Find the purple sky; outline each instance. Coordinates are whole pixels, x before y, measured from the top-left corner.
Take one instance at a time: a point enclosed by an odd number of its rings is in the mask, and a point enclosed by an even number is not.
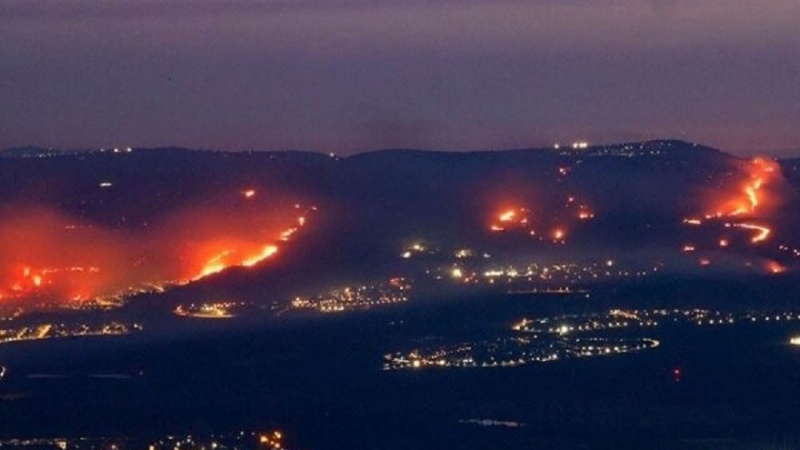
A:
[[[800,154],[800,125],[800,0],[300,0],[224,1],[198,0],[0,0],[0,148],[29,144],[66,148],[112,146],[180,146],[226,149],[304,149],[345,153],[388,147],[406,147],[463,150],[540,146],[580,139],[596,142],[615,142],[655,138],[684,138],[738,153]]]

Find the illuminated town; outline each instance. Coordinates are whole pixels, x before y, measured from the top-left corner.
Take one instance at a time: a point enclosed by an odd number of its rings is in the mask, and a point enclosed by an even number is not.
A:
[[[200,435],[195,434],[177,435],[172,435],[150,438],[34,438],[0,440],[0,448],[14,449],[59,450],[71,449],[84,450],[171,450],[179,449],[188,450],[288,450],[291,448],[285,446],[283,433],[279,431],[274,431],[263,433],[248,431],[242,431],[231,433]]]
[[[6,328],[0,329],[0,345],[14,342],[79,337],[119,336],[141,331],[144,327],[138,323],[128,323],[116,321],[112,321],[107,323],[99,324],[80,323],[76,324],[58,323],[43,323],[32,326],[21,326],[14,328]]]
[[[295,310],[311,310],[326,313],[335,313],[349,311],[355,311],[400,304],[407,302],[413,285],[410,280],[404,278],[396,277],[385,282],[338,288],[330,290],[325,293],[312,296],[299,296],[291,301],[291,308]]]
[[[800,59],[800,0],[717,1],[397,0],[0,0],[0,450],[800,450]]]
[[[608,356],[639,352],[659,348],[660,340],[651,337],[608,336],[608,332],[632,329],[652,329],[658,327],[682,326],[716,327],[744,323],[775,323],[800,321],[800,312],[789,311],[775,312],[749,311],[735,313],[703,309],[688,309],[621,310],[614,309],[602,313],[582,314],[537,318],[526,318],[512,325],[513,335],[490,340],[470,341],[450,345],[432,346],[384,355],[384,370],[439,368],[487,368],[510,367],[580,358]],[[800,342],[794,338],[792,344]]]
[[[183,305],[179,305],[172,311],[176,316],[203,319],[228,319],[233,318],[254,308],[253,303],[228,301],[226,302],[219,302]]]

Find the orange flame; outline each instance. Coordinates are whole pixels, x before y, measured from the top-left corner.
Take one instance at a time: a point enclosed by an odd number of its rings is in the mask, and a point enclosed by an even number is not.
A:
[[[759,208],[763,207],[766,200],[766,193],[764,188],[767,183],[775,180],[779,174],[779,166],[775,161],[765,158],[757,157],[744,166],[748,178],[739,189],[717,207],[713,213],[706,214],[706,218],[721,217],[728,217],[748,215],[754,214]]]
[[[235,267],[253,267],[275,256],[279,250],[278,241],[289,239],[307,223],[309,212],[295,209],[277,208],[266,214],[253,209],[230,204],[220,207],[203,207],[183,210],[147,227],[124,233],[79,221],[45,209],[18,209],[4,216],[10,218],[0,222],[0,301],[25,301],[34,298],[39,302],[85,301],[90,299],[117,298],[148,288],[157,289],[170,285],[187,283]],[[284,216],[287,211],[292,211],[288,219]]]
[[[752,237],[751,242],[755,244],[765,241],[769,236],[771,232],[771,229],[765,226],[748,223],[739,223],[732,226],[739,228],[756,231],[756,234]]]
[[[767,197],[769,193],[765,188],[771,183],[777,181],[780,176],[780,167],[775,161],[757,156],[742,167],[746,174],[746,180],[731,194],[704,216],[708,220],[714,220],[724,218],[735,218],[739,219],[752,218],[758,213],[762,217],[764,208],[768,206],[771,199]],[[754,232],[750,240],[754,245],[765,241],[770,237],[772,230],[770,226],[762,223],[739,222],[737,223],[726,223],[725,226],[743,229]],[[688,225],[699,226],[703,224],[703,220],[696,218],[686,218],[683,222]],[[724,238],[720,240],[720,247],[728,247],[728,240]]]

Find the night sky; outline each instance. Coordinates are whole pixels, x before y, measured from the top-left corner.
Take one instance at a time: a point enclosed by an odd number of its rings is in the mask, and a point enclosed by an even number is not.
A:
[[[593,142],[615,142],[656,138],[679,138],[708,144],[737,153],[800,154],[800,63],[800,0],[528,0],[266,0],[262,1],[158,0],[69,1],[0,0],[0,148],[32,144],[66,148],[181,145],[194,148],[333,151],[345,154],[380,148],[399,147],[464,150],[543,146],[583,139]]]

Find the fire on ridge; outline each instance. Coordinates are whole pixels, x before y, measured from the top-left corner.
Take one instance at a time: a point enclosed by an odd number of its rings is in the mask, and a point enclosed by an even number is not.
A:
[[[683,220],[684,225],[695,227],[703,227],[709,225],[715,225],[734,230],[742,230],[747,233],[747,240],[752,245],[761,245],[774,237],[774,228],[769,219],[780,201],[774,189],[782,180],[779,164],[771,159],[756,157],[749,161],[741,163],[738,168],[744,173],[744,181],[740,182],[732,189],[714,193],[707,209],[702,215],[687,218]],[[766,271],[774,274],[783,272],[787,269],[776,261],[770,260],[765,263]],[[731,245],[730,234],[719,236],[717,248],[724,249]],[[684,253],[695,251],[695,246],[690,243],[683,246]],[[707,265],[712,262],[709,259]]]
[[[78,220],[50,208],[19,207],[7,209],[2,216],[11,218],[0,223],[0,301],[42,304],[74,304],[91,300],[116,299],[145,290],[190,283],[233,267],[254,267],[276,257],[280,250],[307,223],[308,213],[316,208],[293,203],[279,202],[254,204],[256,192],[253,188],[240,193],[241,201],[230,201],[223,204],[206,204],[183,209],[146,228],[134,230],[113,229]]]

